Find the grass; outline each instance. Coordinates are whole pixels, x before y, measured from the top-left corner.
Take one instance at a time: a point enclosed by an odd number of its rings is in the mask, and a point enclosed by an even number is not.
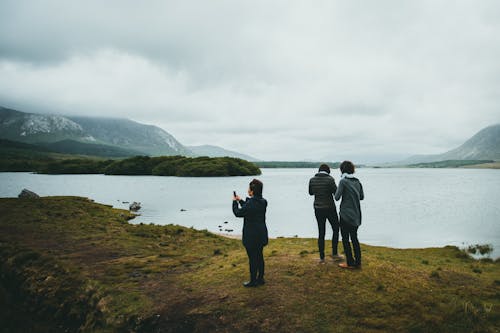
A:
[[[500,325],[500,266],[498,261],[473,259],[456,247],[417,249],[396,249],[363,245],[363,269],[343,271],[333,260],[318,266],[316,239],[286,238],[273,239],[265,249],[267,284],[258,288],[246,289],[240,285],[248,276],[247,257],[240,241],[221,237],[207,232],[176,226],[135,225],[128,223],[130,213],[77,197],[46,197],[38,199],[0,199],[0,308],[0,320],[8,331],[54,331],[113,332],[118,331],[205,332],[210,331],[233,332],[263,332],[286,331],[292,332],[389,331],[429,332],[497,332]]]

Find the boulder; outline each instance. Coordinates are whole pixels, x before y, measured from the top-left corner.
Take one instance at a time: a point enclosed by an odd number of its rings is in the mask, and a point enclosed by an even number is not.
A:
[[[18,196],[20,198],[40,198],[38,197],[40,196],[35,193],[24,188]]]
[[[141,207],[140,203],[138,202],[133,202],[133,203],[129,205],[129,210],[132,211],[138,211]]]

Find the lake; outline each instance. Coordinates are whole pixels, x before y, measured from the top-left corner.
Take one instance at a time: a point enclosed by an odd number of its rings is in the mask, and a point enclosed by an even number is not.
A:
[[[464,246],[470,244],[492,244],[494,248],[493,257],[500,257],[500,170],[478,169],[381,169],[363,168],[357,170],[356,175],[363,184],[365,196],[362,206],[363,221],[359,231],[360,241],[368,244],[401,248],[430,247],[449,245]],[[28,173],[0,173],[0,197],[16,197],[24,187],[42,196],[69,195],[88,197],[98,202],[112,205],[118,208],[128,209],[128,202],[138,201],[142,203],[141,215],[131,222],[136,223],[175,224],[218,232],[222,229],[233,229],[232,234],[241,234],[242,219],[234,218],[231,208],[233,189],[243,198],[252,177],[190,178],[146,176],[62,175],[40,175]],[[308,193],[308,182],[317,169],[262,169],[263,175],[256,177],[264,181],[264,196],[268,201],[267,225],[271,237],[287,236],[317,237],[317,228],[313,208],[313,198]],[[339,175],[336,170],[331,172],[338,184]],[[331,239],[331,227],[327,228],[327,237]]]

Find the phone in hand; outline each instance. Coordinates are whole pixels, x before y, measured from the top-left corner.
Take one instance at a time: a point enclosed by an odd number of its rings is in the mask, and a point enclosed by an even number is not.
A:
[[[237,195],[235,191],[233,191],[233,196],[236,197]]]

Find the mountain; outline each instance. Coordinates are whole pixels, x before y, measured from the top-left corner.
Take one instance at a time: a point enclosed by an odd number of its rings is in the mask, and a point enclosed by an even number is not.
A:
[[[6,108],[0,107],[0,138],[15,141],[28,143],[47,142],[52,142],[74,138],[84,140],[86,136],[82,127],[78,124],[65,117],[53,115],[46,115],[26,113]]]
[[[259,160],[248,155],[243,154],[216,146],[210,145],[202,145],[198,146],[187,146],[188,149],[193,152],[195,156],[221,157],[225,156],[238,158],[243,159],[249,161],[257,161]]]
[[[88,147],[84,149],[107,151],[117,147],[122,149],[122,154],[126,151],[147,155],[192,155],[192,153],[167,132],[156,126],[141,124],[127,119],[88,117],[69,117],[54,115],[35,114],[22,112],[6,108],[0,106],[0,138],[14,141],[39,144],[61,142],[58,146],[64,146],[64,150],[83,149],[82,145],[72,148],[68,147],[76,142],[112,146],[108,148],[104,147]]]
[[[495,124],[481,130],[459,147],[442,154],[432,155],[419,155],[413,156],[398,163],[399,164],[408,164],[425,163],[449,160],[491,160],[500,161],[500,124]]]
[[[87,133],[93,141],[120,147],[126,149],[136,150],[152,156],[167,155],[191,155],[190,151],[175,139],[172,135],[160,128],[152,125],[145,125],[127,119],[113,118],[75,117],[67,117],[71,120],[81,126],[85,133]]]

